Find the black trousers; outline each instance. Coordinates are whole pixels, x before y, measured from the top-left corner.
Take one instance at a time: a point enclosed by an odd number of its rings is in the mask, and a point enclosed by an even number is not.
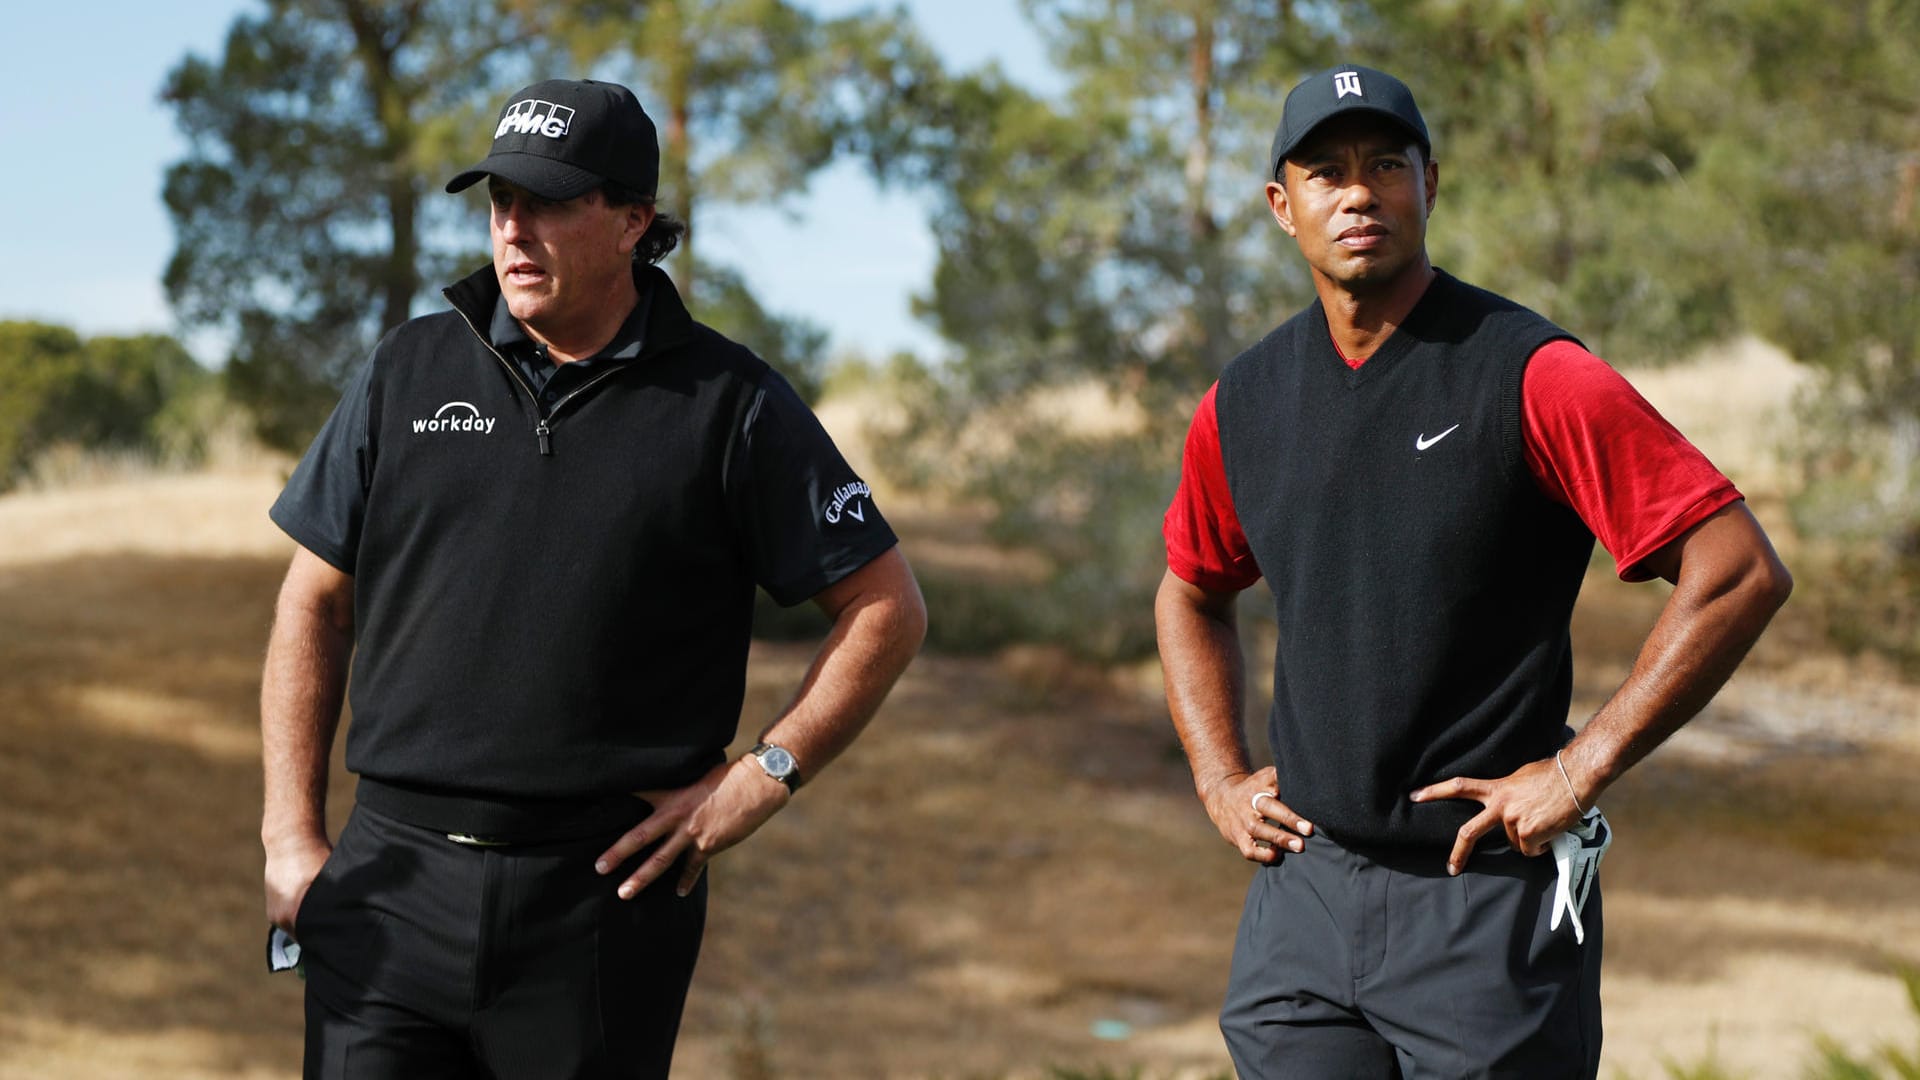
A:
[[[535,845],[479,847],[453,842],[443,834],[407,825],[358,805],[298,912],[295,931],[307,966],[305,1077],[362,1080],[573,1080],[666,1077],[705,922],[705,880],[685,899],[674,896],[674,872],[628,902],[613,891],[643,855],[603,878],[591,864],[619,833]]]
[[[1387,856],[1346,850],[1322,834],[1308,838],[1305,848],[1256,871],[1243,909],[1221,1025],[1237,1070],[1242,1078],[1512,1078],[1516,1080],[1588,1080],[1598,1073],[1601,1046],[1600,979],[1602,916],[1597,882],[1582,910],[1586,941],[1577,945],[1569,920],[1549,930],[1557,869],[1551,856],[1529,858],[1509,849],[1474,853],[1460,877],[1446,876],[1444,850]]]

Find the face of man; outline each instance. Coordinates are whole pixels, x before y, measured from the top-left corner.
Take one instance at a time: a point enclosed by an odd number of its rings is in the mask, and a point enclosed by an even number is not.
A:
[[[1284,164],[1285,182],[1267,185],[1270,206],[1281,227],[1295,239],[1316,277],[1352,293],[1367,293],[1391,286],[1410,270],[1421,271],[1427,266],[1424,244],[1425,226],[1437,193],[1437,163],[1426,159],[1405,130],[1386,118],[1363,115],[1330,119],[1290,155]]]
[[[650,207],[608,205],[598,191],[562,202],[548,200],[494,176],[488,180],[491,205],[490,230],[494,270],[511,314],[543,341],[563,340],[595,329],[606,320],[606,312],[631,286],[631,254],[654,214]]]

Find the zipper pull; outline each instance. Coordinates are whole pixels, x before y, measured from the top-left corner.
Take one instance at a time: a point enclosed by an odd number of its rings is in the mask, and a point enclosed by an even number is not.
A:
[[[538,438],[540,454],[547,457],[552,455],[549,426],[545,418],[541,418],[537,423],[535,431]]]

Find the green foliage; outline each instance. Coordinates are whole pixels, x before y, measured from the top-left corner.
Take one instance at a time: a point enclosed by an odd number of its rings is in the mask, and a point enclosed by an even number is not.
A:
[[[811,322],[770,312],[757,302],[737,272],[698,257],[699,225],[714,204],[799,203],[809,177],[844,152],[883,161],[891,156],[865,103],[884,100],[882,79],[906,79],[914,58],[900,55],[898,21],[870,14],[825,21],[788,0],[653,0],[638,11],[630,4],[580,0],[554,16],[555,31],[579,61],[598,75],[634,86],[660,125],[662,148],[660,205],[690,226],[669,265],[695,316],[752,348],[788,378],[810,401],[819,391],[827,333]]]
[[[702,265],[695,277],[690,309],[694,316],[750,348],[791,382],[804,400],[817,401],[825,374],[826,330],[804,319],[778,316],[761,306],[736,271],[722,266]]]
[[[1805,1072],[1809,1080],[1920,1080],[1920,1032],[1908,1049],[1889,1042],[1882,1043],[1866,1058],[1857,1058],[1830,1037],[1822,1036],[1816,1040],[1816,1058]],[[1910,1008],[1916,1022],[1920,1024],[1920,968],[1901,968],[1899,974],[1907,994]],[[1886,1065],[1886,1072],[1876,1067],[1876,1063]]]
[[[1664,1061],[1664,1072],[1668,1080],[1744,1080],[1747,1074],[1731,1070],[1721,1064],[1713,1053],[1709,1052],[1707,1058],[1700,1062],[1688,1065],[1669,1060]]]
[[[267,0],[262,10],[236,17],[217,61],[189,55],[171,71],[161,94],[190,143],[189,154],[168,170],[163,196],[176,229],[176,248],[163,279],[173,308],[189,325],[221,327],[237,341],[227,369],[234,396],[252,409],[268,444],[298,450],[324,418],[340,385],[382,332],[404,321],[425,285],[443,283],[481,247],[467,208],[456,199],[428,198],[473,151],[469,136],[486,128],[500,87],[539,54],[530,41],[537,24],[510,0],[430,0],[402,5],[369,0]]]
[[[0,380],[9,388],[0,397],[0,491],[16,479],[34,450],[44,442],[47,406],[81,370],[81,345],[78,336],[67,328],[28,322],[0,322]]]
[[[170,404],[183,400],[208,381],[208,372],[171,336],[149,334],[132,337],[97,337],[86,341],[77,371],[48,404],[53,414],[48,418],[60,437],[91,447],[136,447],[156,445],[161,441],[156,424]]]
[[[1876,1071],[1869,1066],[1850,1057],[1843,1047],[1831,1039],[1823,1037],[1817,1041],[1819,1052],[1818,1061],[1808,1070],[1809,1080],[1880,1080]]]
[[[1699,40],[1682,11],[1662,12],[1659,4],[1587,1],[1529,7],[1503,6],[1462,34],[1463,10],[1423,4],[1392,35],[1435,33],[1435,48],[1421,53],[1409,75],[1436,125],[1435,156],[1442,162],[1441,197],[1433,234],[1435,261],[1555,317],[1604,354],[1629,363],[1671,359],[1734,330],[1727,282],[1736,269],[1714,245],[1726,238],[1726,202],[1686,179],[1701,136],[1712,129],[1707,113],[1724,95],[1696,96],[1718,42]],[[1677,56],[1668,34],[1701,57],[1699,62]]]
[[[928,180],[937,199],[933,225],[940,263],[916,308],[958,351],[952,362],[928,372],[899,454],[930,484],[988,500],[999,509],[994,538],[1043,553],[1054,570],[1030,599],[1032,631],[1100,659],[1138,655],[1153,647],[1149,597],[1162,569],[1157,523],[1177,476],[1181,432],[1196,400],[1227,360],[1275,323],[1275,303],[1297,304],[1309,294],[1299,265],[1273,257],[1259,165],[1271,126],[1269,93],[1328,41],[1324,26],[1292,7],[1241,0],[1108,4],[1081,0],[1033,1],[1024,6],[1072,86],[1060,100],[1039,99],[992,69],[958,76],[918,99],[925,135],[897,171]],[[1141,408],[1123,424],[1077,424],[1028,406],[1048,392],[1088,386]]]
[[[921,310],[963,353],[958,385],[970,395],[999,403],[1034,389],[1088,378],[1161,406],[1194,398],[1227,359],[1271,324],[1266,295],[1305,297],[1305,275],[1295,266],[1265,256],[1270,240],[1256,158],[1272,121],[1264,115],[1264,91],[1325,38],[1301,17],[1273,19],[1272,4],[1245,2],[1107,4],[1063,1],[1025,5],[1073,87],[1062,101],[1042,101],[990,70],[958,78],[927,122],[951,125],[951,138],[937,156],[939,206],[933,222],[941,260]]]
[[[807,177],[839,155],[863,158],[883,182],[917,185],[931,196],[938,266],[915,306],[953,348],[949,362],[926,370],[896,457],[929,483],[1000,507],[996,537],[1040,551],[1055,567],[1033,626],[1099,656],[1146,648],[1157,507],[1171,492],[1181,432],[1199,395],[1230,358],[1312,297],[1308,275],[1263,202],[1265,149],[1287,89],[1304,74],[1345,58],[1393,69],[1415,86],[1433,129],[1442,182],[1430,240],[1437,263],[1546,312],[1617,363],[1666,361],[1738,330],[1756,330],[1822,371],[1800,523],[1869,551],[1867,574],[1920,582],[1920,215],[1920,8],[1897,0],[1834,5],[1813,0],[1383,0],[1335,4],[1290,0],[1023,0],[1068,88],[1051,99],[1021,89],[996,68],[949,74],[900,12],[823,19],[789,0],[600,0],[383,3],[376,0],[270,0],[236,20],[219,59],[185,58],[164,91],[193,147],[165,186],[179,241],[166,286],[184,320],[226,328],[237,342],[226,378],[275,445],[300,446],[373,340],[478,250],[474,217],[436,190],[449,171],[479,155],[500,90],[546,70],[585,70],[634,85],[662,125],[662,206],[696,228],[670,266],[699,314],[764,353],[801,386],[817,386],[821,332],[761,308],[734,274],[694,258],[698,226],[716,204],[803,201]],[[1140,407],[1136,422],[1093,432],[1030,410],[1036,396],[1089,385]],[[1900,633],[1861,635],[1920,659],[1920,585],[1901,600]]]
[[[1541,4],[1465,5],[1434,0],[1397,5],[1360,36],[1406,69],[1435,129],[1442,192],[1431,235],[1437,261],[1548,313],[1615,362],[1665,361],[1735,332],[1757,332],[1820,372],[1819,388],[1801,415],[1808,440],[1796,449],[1806,486],[1793,507],[1802,535],[1837,541],[1847,553],[1812,583],[1834,609],[1832,623],[1845,644],[1888,651],[1920,668],[1920,303],[1920,12],[1920,6],[1889,0],[1839,5],[1806,0],[1565,0]],[[1406,49],[1410,31],[1425,45]]]
[[[694,199],[734,202],[775,200],[802,187],[807,177],[834,157],[842,113],[835,92],[827,24],[788,0],[653,0],[636,11],[633,4],[582,0],[556,21],[573,54],[596,72],[634,86],[660,121],[662,144],[662,202],[692,221]]]
[[[1112,609],[1146,614],[1145,582],[1124,559],[1155,557],[1090,535],[1146,525],[1137,504],[1166,499],[1191,405],[1228,359],[1312,297],[1295,247],[1271,222],[1260,191],[1264,153],[1287,89],[1306,73],[1345,59],[1392,69],[1415,87],[1431,126],[1442,180],[1429,239],[1436,263],[1544,311],[1617,363],[1665,362],[1741,330],[1757,330],[1830,374],[1828,441],[1808,456],[1808,472],[1851,521],[1870,511],[1862,532],[1895,553],[1920,548],[1920,143],[1920,6],[1888,0],[1842,5],[1801,0],[1547,0],[1543,3],[1400,0],[1332,5],[1201,0],[1029,0],[1023,5],[1070,85],[1057,100],[1035,98],[990,69],[954,76],[914,98],[922,132],[890,170],[933,188],[940,262],[919,309],[957,351],[929,380],[936,391],[911,425],[928,479],[995,502],[1004,538],[1037,546],[1060,568],[1050,602],[1066,611],[1082,601],[1076,577],[1112,582]],[[1010,406],[1045,389],[1088,381],[1144,406],[1142,428],[1093,447],[1081,433],[1020,426],[992,452],[968,452],[968,425],[1004,426]]]
[[[39,454],[59,443],[95,450],[134,451],[167,461],[190,462],[204,453],[206,400],[218,398],[217,383],[174,338],[160,335],[82,339],[68,328],[32,322],[0,322],[0,380],[10,389],[0,397],[0,491],[17,482]]]
[[[1767,177],[1759,187],[1770,250],[1742,299],[1741,316],[1821,372],[1819,392],[1806,403],[1802,425],[1811,435],[1799,449],[1806,486],[1794,505],[1796,524],[1809,536],[1839,541],[1848,552],[1835,568],[1838,581],[1879,615],[1841,611],[1835,624],[1849,643],[1884,651],[1920,671],[1920,303],[1920,93],[1920,8],[1904,3],[1867,3],[1838,7],[1780,5],[1754,21],[1751,49],[1756,67],[1797,55],[1805,81],[1768,80],[1765,85],[1773,123],[1723,168]]]
[[[1815,1037],[1815,1054],[1802,1073],[1809,1080],[1920,1080],[1920,1034],[1910,1049],[1905,1049],[1891,1042],[1882,1043],[1866,1058],[1856,1057],[1830,1036],[1820,1035]],[[1738,1080],[1743,1074],[1732,1071],[1719,1062],[1716,1049],[1710,1041],[1708,1053],[1702,1060],[1689,1064],[1668,1059],[1664,1063],[1664,1073],[1671,1080]],[[1913,1017],[1920,1023],[1920,969],[1904,967],[1898,973],[1904,985]]]
[[[232,393],[256,416],[260,436],[281,449],[302,448],[324,418],[345,379],[383,332],[403,322],[430,292],[486,258],[475,196],[453,199],[439,193],[446,178],[484,154],[502,93],[544,74],[586,70],[631,84],[660,125],[663,143],[661,207],[693,225],[696,205],[796,197],[809,175],[842,151],[887,159],[887,139],[865,120],[854,85],[874,87],[904,60],[887,51],[894,23],[881,17],[822,21],[787,0],[655,0],[643,5],[587,0],[535,4],[524,0],[430,0],[402,5],[373,0],[264,0],[263,9],[236,18],[219,58],[187,57],[170,73],[163,94],[192,148],[168,173],[164,195],[176,228],[176,249],[164,279],[172,304],[185,322],[224,328],[237,342],[226,368]],[[752,299],[738,275],[696,261],[691,230],[670,265],[698,312],[758,349],[799,384],[814,385],[823,336],[816,327],[768,312]]]
[[[1148,654],[1155,648],[1149,598],[1165,570],[1158,525],[1173,488],[1179,447],[1163,439],[1144,437],[1071,437],[1050,431],[1042,421],[1015,427],[1016,453],[996,457],[981,483],[1004,508],[991,533],[1003,543],[1046,551],[1053,565],[1041,602],[1026,616],[1027,629],[1039,639],[1065,643],[1084,656],[1109,660]]]
[[[1037,622],[1045,607],[1034,602],[1033,589],[1023,584],[987,580],[934,567],[915,568],[928,610],[932,613],[926,639],[927,647],[949,655],[992,655],[1010,642],[1041,640],[1048,636]]]

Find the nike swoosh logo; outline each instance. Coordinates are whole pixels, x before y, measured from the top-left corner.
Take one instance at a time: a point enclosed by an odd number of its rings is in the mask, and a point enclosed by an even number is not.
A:
[[[1459,428],[1460,424],[1456,424],[1430,439],[1422,435],[1416,437],[1416,448],[1417,452],[1424,452]]]

